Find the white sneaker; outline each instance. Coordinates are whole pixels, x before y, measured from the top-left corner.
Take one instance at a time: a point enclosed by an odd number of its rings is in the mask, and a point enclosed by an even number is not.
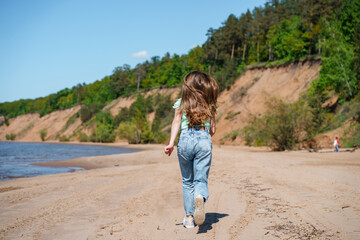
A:
[[[190,221],[185,215],[184,221],[183,219],[183,224],[185,228],[193,228],[195,227],[193,218],[192,217]]]
[[[204,223],[205,219],[204,200],[204,197],[200,194],[195,198],[195,209],[194,218],[195,224],[200,225],[202,225]]]

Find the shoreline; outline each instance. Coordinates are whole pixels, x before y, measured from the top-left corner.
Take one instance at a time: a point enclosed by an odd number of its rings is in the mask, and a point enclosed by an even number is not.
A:
[[[147,154],[161,152],[163,149],[163,145],[159,144],[138,144],[138,145],[127,147],[126,148],[134,150],[133,152],[127,153],[111,154],[107,155],[91,156],[82,157],[65,160],[49,161],[50,162],[37,163],[31,164],[38,166],[63,167],[78,167],[83,168],[86,170],[98,169],[102,168],[121,167],[132,165],[152,164],[159,163],[159,160],[146,161]],[[99,143],[98,146],[110,146],[106,143]],[[111,145],[115,147],[120,147],[116,143]],[[94,145],[92,144],[84,144],[87,145]]]
[[[112,165],[106,164],[101,164],[92,160],[96,159],[107,158],[114,155],[118,158],[123,154],[127,153],[112,153],[110,152],[106,155],[96,155],[79,157],[67,158],[63,160],[53,160],[50,158],[49,160],[43,159],[47,162],[31,162],[31,156],[27,155],[24,159],[24,164],[28,165],[29,167],[34,166],[40,166],[58,168],[66,168],[58,173],[56,169],[55,172],[44,170],[37,173],[39,175],[31,176],[32,172],[30,171],[30,175],[27,174],[23,175],[21,173],[22,169],[19,169],[18,174],[15,174],[17,177],[5,175],[1,182],[12,180],[21,179],[28,179],[33,178],[38,176],[49,175],[55,175],[61,173],[67,173],[76,172],[79,170],[89,170],[99,168],[108,167]],[[127,154],[136,152],[143,151],[144,147],[134,146],[130,146],[128,143],[122,142],[106,144],[108,143],[96,143],[88,142],[84,143],[78,142],[71,142],[45,141],[47,142],[39,141],[0,141],[0,142],[4,143],[15,144],[27,143],[32,144],[65,144],[75,146],[88,146],[107,147],[114,148],[123,149],[128,152]],[[81,168],[79,169],[74,171],[74,168]],[[25,159],[29,159],[28,161]]]
[[[62,160],[52,161],[41,163],[32,163],[31,165],[41,166],[58,167],[78,167],[87,170],[95,169],[100,168],[115,167],[127,165],[132,163],[122,163],[117,159],[122,159],[122,156],[125,157],[124,155],[134,154],[138,152],[156,149],[162,150],[165,145],[161,144],[142,144],[132,145],[128,144],[122,145],[124,144],[119,145],[115,143],[110,144],[114,147],[120,147],[125,146],[130,149],[134,149],[136,151],[129,153],[115,154],[95,156],[91,156],[75,158],[66,160]],[[266,147],[252,147],[244,146],[222,145],[218,145],[215,147],[230,150],[239,150],[251,153],[251,152],[258,153],[262,152],[265,153],[301,153],[314,154],[333,153],[335,154],[347,152],[351,152],[351,149],[342,149],[337,153],[332,150],[334,149],[323,149],[320,151],[315,152],[311,152],[308,150],[301,150],[285,151],[279,152],[270,150]],[[106,143],[93,144],[83,144],[86,145],[110,146]],[[97,162],[96,159],[101,158],[105,160],[104,162]],[[177,155],[175,149],[173,154]],[[68,143],[71,144],[78,144],[76,143]]]
[[[164,144],[130,144],[126,142],[103,143],[85,142],[76,142],[74,141],[70,142],[48,141],[1,141],[4,142],[27,143],[39,143],[62,144],[78,145],[97,146],[104,146],[109,147],[124,148],[134,150],[130,153],[126,153],[80,157],[64,160],[57,160],[38,163],[31,163],[28,165],[37,166],[76,168],[80,168],[87,171],[88,170],[103,168],[124,166],[129,165],[140,165],[139,161],[128,162],[121,159],[127,159],[130,155],[135,157],[139,152],[146,151],[150,151],[155,149],[162,152]],[[331,153],[336,153],[331,149],[323,149],[316,152],[311,152],[308,150],[295,150],[278,152],[272,151],[267,147],[256,147],[242,146],[213,144],[214,146],[220,149],[233,150],[238,150],[250,153],[277,153],[281,154],[288,153],[306,153],[310,154]],[[351,152],[352,149],[346,149],[342,148],[339,152]],[[17,177],[9,180],[12,180],[25,177]],[[176,151],[174,151],[172,155],[176,155]],[[55,175],[53,174],[44,174],[47,175]],[[98,161],[98,159],[102,159],[102,161]]]

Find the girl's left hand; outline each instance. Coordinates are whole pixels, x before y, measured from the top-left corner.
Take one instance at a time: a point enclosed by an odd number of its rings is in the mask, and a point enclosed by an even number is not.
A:
[[[170,145],[172,144],[169,145],[165,147],[164,146],[164,151],[166,155],[170,156],[174,148],[174,145]]]

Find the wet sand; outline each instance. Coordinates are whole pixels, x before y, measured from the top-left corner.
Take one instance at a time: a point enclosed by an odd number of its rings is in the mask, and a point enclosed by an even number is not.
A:
[[[0,239],[360,239],[360,151],[335,153],[283,152],[268,152],[263,149],[225,146],[214,147],[212,164],[209,180],[210,198],[206,205],[206,219],[204,225],[191,229],[185,229],[181,224],[184,214],[182,199],[181,178],[175,150],[171,157],[164,156],[161,145],[137,146],[143,150],[135,153],[81,158],[55,163],[64,166],[84,167],[92,170],[20,179],[0,182]]]

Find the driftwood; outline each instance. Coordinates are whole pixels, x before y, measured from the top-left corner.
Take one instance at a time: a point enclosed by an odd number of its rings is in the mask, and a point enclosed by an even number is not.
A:
[[[311,148],[310,147],[309,152],[317,152],[321,150],[322,149],[321,146],[319,147],[315,148]]]
[[[325,150],[325,148],[323,151],[321,147],[317,147],[319,148],[313,148],[309,149],[309,152],[313,152],[326,153],[334,152],[334,150],[330,150],[330,149]],[[354,145],[353,148],[349,149],[339,149],[339,152],[354,152],[358,149],[357,145]]]

